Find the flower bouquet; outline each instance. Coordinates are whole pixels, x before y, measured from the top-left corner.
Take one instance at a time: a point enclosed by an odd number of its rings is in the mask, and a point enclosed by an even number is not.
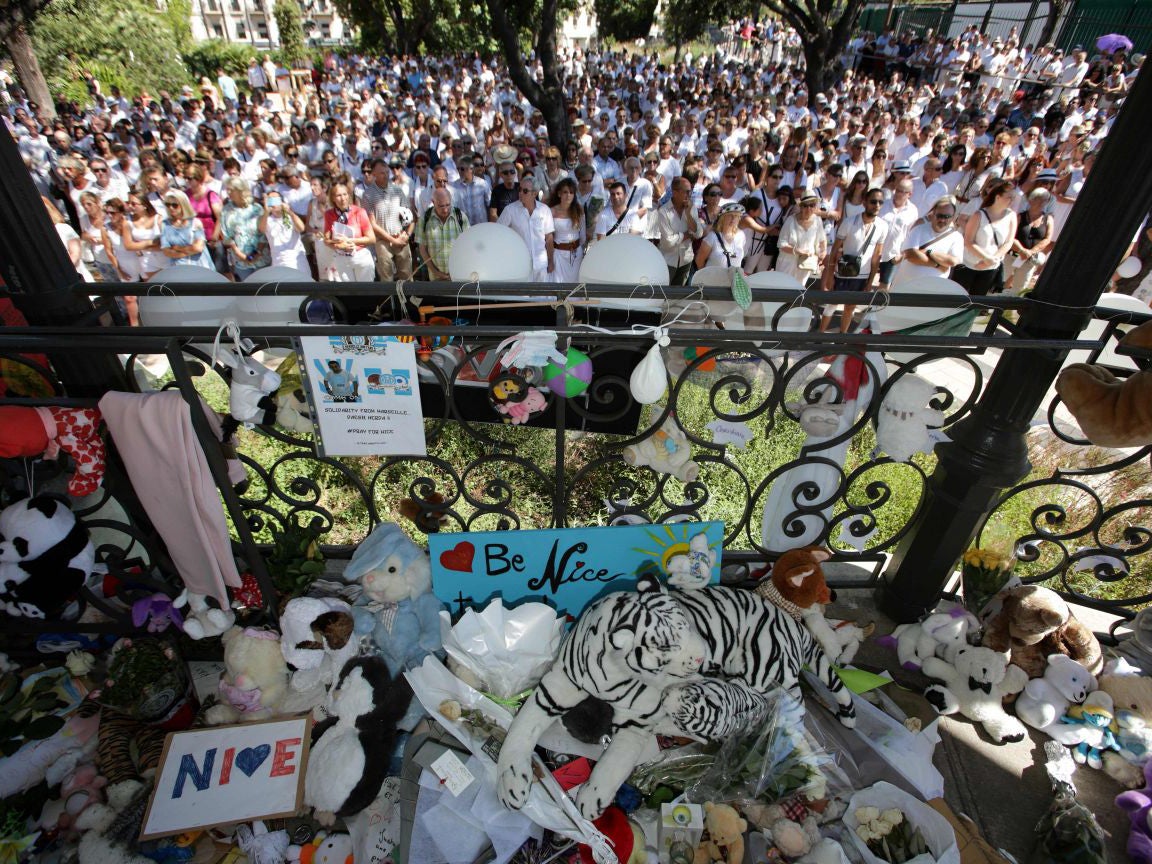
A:
[[[853,794],[843,820],[847,828],[846,837],[866,864],[961,864],[954,830],[946,818],[923,802],[892,784],[882,781]]]
[[[855,811],[858,824],[855,830],[857,837],[865,843],[874,856],[892,864],[904,864],[917,856],[928,852],[928,847],[920,830],[912,826],[900,809],[892,808],[881,811],[876,807],[865,806]]]
[[[166,641],[152,638],[136,639],[123,638],[110,649],[106,677],[98,689],[89,695],[101,705],[137,720],[171,729],[187,728],[196,713],[197,707],[187,667],[173,646]]]
[[[978,617],[988,603],[1008,583],[1016,562],[1014,542],[1008,537],[999,537],[988,542],[985,546],[971,548],[963,554],[961,561],[962,589],[966,608]]]

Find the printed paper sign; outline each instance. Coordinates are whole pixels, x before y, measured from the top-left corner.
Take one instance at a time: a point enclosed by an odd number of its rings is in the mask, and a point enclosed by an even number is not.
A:
[[[398,455],[425,456],[426,449],[414,344],[391,336],[372,335],[348,337],[309,336],[298,339],[302,378],[307,381],[306,391],[316,427],[318,453],[323,456]]]
[[[301,803],[310,739],[310,718],[302,718],[216,727],[170,734],[166,741],[159,775],[142,829],[141,840],[167,836],[194,829],[261,819],[294,816]]]
[[[645,572],[668,573],[668,562],[677,554],[688,554],[691,538],[703,533],[717,561],[711,568],[711,582],[718,582],[723,540],[723,522],[709,521],[560,529],[456,533],[439,533],[428,536],[434,593],[456,612],[468,606],[483,606],[492,595],[500,594],[507,605],[525,598],[543,599],[562,613],[576,615],[591,601],[607,591],[622,589],[627,586],[610,586],[615,580],[633,580]]]

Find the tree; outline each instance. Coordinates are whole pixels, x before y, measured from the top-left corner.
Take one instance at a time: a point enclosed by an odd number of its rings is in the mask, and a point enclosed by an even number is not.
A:
[[[1067,0],[1049,0],[1048,5],[1047,12],[1039,38],[1035,44],[1040,45],[1048,44],[1052,42],[1058,22],[1064,12],[1067,5]]]
[[[194,43],[192,39],[191,19],[192,9],[190,0],[166,0],[163,14],[168,26],[172,33],[178,48],[182,53],[190,49]]]
[[[810,96],[831,87],[837,77],[833,63],[846,47],[866,0],[764,0],[764,5],[797,31],[802,43],[806,64],[805,82]]]
[[[280,51],[284,63],[290,68],[295,68],[296,64],[305,57],[304,40],[304,35],[300,8],[296,0],[275,0],[273,11],[279,33]]]
[[[729,10],[720,0],[669,0],[664,10],[663,25],[665,40],[675,46],[675,61],[679,60],[682,47],[699,38],[711,24],[717,23],[722,15],[727,17]]]
[[[567,116],[565,94],[557,50],[556,33],[560,0],[542,0],[538,16],[530,14],[534,10],[509,8],[508,0],[486,0],[492,25],[511,79],[532,105],[538,109],[544,117],[550,141],[562,148],[572,136]],[[540,65],[541,73],[539,81],[530,73],[521,49],[521,27],[526,35],[536,33],[535,46],[536,58]]]
[[[364,50],[394,52],[407,55],[428,54],[446,54],[477,51],[484,53],[495,49],[495,43],[488,37],[487,12],[482,0],[334,0],[340,15],[359,28],[361,45]]]
[[[43,117],[52,118],[56,117],[55,107],[47,84],[35,53],[28,29],[31,23],[51,0],[0,0],[0,39],[12,60],[17,75],[30,100],[41,106]]]
[[[628,41],[647,36],[651,29],[654,19],[657,4],[656,0],[593,0],[600,35],[621,41]]]

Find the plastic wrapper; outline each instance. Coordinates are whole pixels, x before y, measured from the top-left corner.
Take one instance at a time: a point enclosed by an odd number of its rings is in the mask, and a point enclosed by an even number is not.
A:
[[[876,856],[857,833],[859,826],[857,812],[864,807],[870,807],[882,812],[892,809],[898,809],[913,828],[918,829],[930,852],[911,857],[906,864],[960,864],[961,858],[954,831],[947,819],[935,810],[908,793],[886,782],[879,782],[853,795],[843,818],[844,823],[848,830],[844,832],[845,839],[852,844],[865,864],[886,864],[885,860]]]
[[[416,697],[431,715],[472,752],[484,769],[483,781],[496,786],[496,762],[501,745],[514,717],[509,711],[459,679],[434,657],[428,656],[421,665],[404,673]],[[538,825],[562,836],[590,846],[598,864],[613,864],[616,860],[608,840],[590,822],[581,816],[573,800],[567,796],[539,758],[534,756],[534,765],[537,782],[532,784],[527,803],[521,812]]]
[[[451,626],[449,612],[440,612],[442,643],[447,654],[482,683],[485,691],[501,700],[513,699],[536,685],[555,659],[563,636],[564,620],[556,615],[555,610],[542,603],[523,603],[511,609],[505,608],[500,598],[494,598],[480,613],[468,608],[455,626]]]

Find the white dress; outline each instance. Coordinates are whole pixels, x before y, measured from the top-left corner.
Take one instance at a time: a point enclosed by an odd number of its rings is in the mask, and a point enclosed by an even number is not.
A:
[[[294,268],[306,274],[310,272],[301,236],[286,219],[274,219],[270,215],[267,220],[265,233],[269,244],[271,260],[271,266],[280,266]]]
[[[565,244],[575,241],[580,245],[573,251],[554,249],[554,270],[549,276],[549,281],[556,283],[579,283],[579,271],[583,256],[582,226],[573,226],[571,218],[554,216],[554,244]]]
[[[1074,204],[1056,201],[1053,210],[1054,225],[1053,230],[1053,238],[1058,238],[1069,216]],[[1070,171],[1071,178],[1065,193],[1066,197],[1076,199],[1082,190],[1085,180],[1082,168],[1075,168]]]

